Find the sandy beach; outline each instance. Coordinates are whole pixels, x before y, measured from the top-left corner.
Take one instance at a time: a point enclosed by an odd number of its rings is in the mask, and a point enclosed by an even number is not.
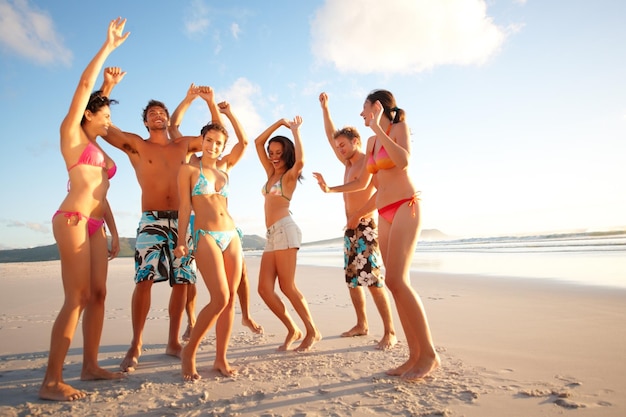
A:
[[[64,375],[67,382],[89,393],[86,399],[67,404],[38,400],[37,392],[45,371],[51,326],[63,300],[59,262],[0,264],[0,416],[357,416],[622,416],[626,414],[626,290],[574,285],[543,280],[455,274],[413,273],[412,280],[426,307],[436,345],[442,359],[442,367],[420,383],[408,383],[384,374],[408,356],[399,320],[394,316],[400,344],[386,353],[373,348],[382,333],[382,323],[368,294],[369,336],[344,339],[338,335],[354,325],[355,318],[341,268],[298,265],[297,282],[309,303],[315,320],[324,337],[310,353],[276,352],[285,335],[285,330],[256,294],[259,257],[246,257],[252,286],[251,309],[254,319],[265,327],[264,335],[255,335],[242,325],[239,305],[228,357],[239,373],[235,378],[224,378],[212,370],[214,351],[214,330],[210,332],[199,350],[198,363],[202,381],[183,383],[178,359],[164,355],[168,322],[167,307],[169,288],[165,283],[154,286],[151,310],[144,334],[144,349],[139,368],[122,381],[84,382],[79,379],[82,357],[82,337],[80,325],[67,358]],[[110,262],[106,316],[100,352],[101,366],[117,370],[131,339],[130,300],[133,289],[133,259],[127,258]],[[209,299],[204,284],[199,284],[198,309]]]

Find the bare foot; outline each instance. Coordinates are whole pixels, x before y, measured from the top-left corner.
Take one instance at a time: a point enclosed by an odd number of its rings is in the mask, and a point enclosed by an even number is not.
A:
[[[439,367],[441,363],[438,354],[434,358],[430,357],[421,357],[417,364],[416,364],[411,368],[405,371],[401,376],[402,380],[413,382],[411,381],[416,381],[425,377]]]
[[[194,327],[189,324],[188,325],[185,332],[181,337],[182,341],[187,342],[189,341],[191,332],[193,328]]]
[[[283,345],[279,346],[278,349],[280,351],[287,351],[292,343],[302,338],[302,333],[297,327],[294,331],[290,331],[287,336]]]
[[[404,363],[398,367],[390,370],[386,371],[386,374],[390,376],[400,376],[413,367],[418,361],[417,359],[409,357],[409,359]]]
[[[341,333],[341,337],[347,337],[364,336],[368,335],[368,328],[357,325],[356,324],[353,328],[345,332]]]
[[[198,373],[196,369],[195,357],[185,351],[188,349],[183,348],[181,352],[181,358],[182,376],[184,381],[196,381],[201,379],[201,377]]]
[[[213,370],[219,371],[223,376],[230,377],[237,375],[237,371],[235,369],[231,368],[228,362],[229,361],[223,361],[219,360],[219,361],[216,359],[213,366]]]
[[[110,380],[123,379],[126,375],[122,372],[111,372],[105,369],[98,367],[93,368],[88,368],[90,369],[83,368],[80,379],[84,381],[105,380]]]
[[[168,344],[166,348],[165,354],[171,356],[181,358],[181,352],[183,348],[181,344],[177,343],[173,345]]]
[[[78,390],[63,382],[47,383],[44,381],[39,391],[39,398],[46,400],[59,401],[73,401],[87,397],[85,391]]]
[[[131,346],[127,352],[127,353],[120,365],[120,369],[124,372],[134,372],[138,364],[138,360],[140,356],[140,348],[136,348]]]
[[[258,334],[263,334],[264,330],[262,326],[257,324],[252,318],[243,318],[242,320],[242,324],[250,329],[253,333]]]
[[[391,333],[386,333],[383,337],[378,343],[376,349],[385,351],[390,349],[394,347],[398,342],[398,341],[395,334]]]
[[[322,339],[322,336],[320,332],[316,329],[315,330],[312,334],[307,334],[303,341],[302,342],[294,351],[301,352],[309,351],[314,344]]]

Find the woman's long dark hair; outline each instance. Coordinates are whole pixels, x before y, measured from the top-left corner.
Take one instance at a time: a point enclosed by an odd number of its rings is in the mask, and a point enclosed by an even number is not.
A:
[[[283,151],[281,155],[281,159],[286,163],[287,169],[291,169],[295,164],[296,159],[295,152],[295,146],[293,142],[287,137],[278,135],[271,138],[268,143],[267,148],[269,154],[269,145],[274,142],[282,144],[283,148]],[[303,177],[301,173],[298,178],[298,181],[302,181]]]
[[[392,93],[386,90],[382,89],[378,89],[373,91],[367,96],[366,100],[373,104],[378,100],[382,104],[385,116],[393,123],[401,122],[405,120],[405,113],[403,109],[397,107],[396,101]]]
[[[119,101],[109,99],[107,96],[102,95],[102,90],[97,90],[91,94],[87,105],[85,110],[89,110],[93,114],[97,113],[100,109],[106,106],[110,106],[112,104],[117,104]],[[81,122],[82,126],[86,120],[84,113]]]

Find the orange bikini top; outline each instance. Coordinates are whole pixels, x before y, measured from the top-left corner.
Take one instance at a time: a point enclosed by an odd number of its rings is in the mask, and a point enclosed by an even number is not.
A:
[[[373,174],[377,173],[380,169],[390,169],[396,166],[393,161],[392,161],[384,147],[385,146],[381,146],[377,154],[374,156],[374,149],[377,143],[375,142],[371,153],[368,158],[366,168],[368,172]],[[388,136],[392,125],[390,124],[386,133]]]

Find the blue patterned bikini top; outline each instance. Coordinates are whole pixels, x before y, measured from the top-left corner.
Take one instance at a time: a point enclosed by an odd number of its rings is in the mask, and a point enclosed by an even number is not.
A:
[[[215,187],[215,183],[210,183],[203,174],[202,163],[200,160],[200,173],[197,181],[194,187],[193,187],[191,195],[193,196],[202,195],[207,195],[218,194],[228,199],[229,193],[229,186],[228,175],[223,171],[226,176],[226,182],[222,188],[218,192]]]

